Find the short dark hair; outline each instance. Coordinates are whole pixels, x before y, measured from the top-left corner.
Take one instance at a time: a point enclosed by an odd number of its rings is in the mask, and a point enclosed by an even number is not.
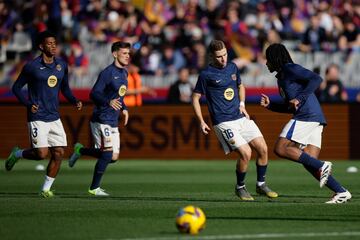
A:
[[[111,47],[111,52],[115,52],[122,48],[126,48],[130,49],[131,48],[131,44],[128,42],[116,41],[118,42],[114,42]]]
[[[221,49],[225,48],[225,43],[223,41],[219,40],[212,40],[209,45],[208,50],[210,53],[211,54],[215,52],[216,51],[223,50]]]
[[[37,46],[38,46],[44,42],[46,38],[48,38],[52,37],[56,39],[56,35],[51,32],[47,30],[44,31],[39,33],[37,39]]]
[[[279,43],[273,43],[275,44],[271,44],[266,50],[266,58],[269,62],[274,68],[277,71],[281,70],[282,66],[288,63],[293,63],[293,61],[288,51],[284,45]]]

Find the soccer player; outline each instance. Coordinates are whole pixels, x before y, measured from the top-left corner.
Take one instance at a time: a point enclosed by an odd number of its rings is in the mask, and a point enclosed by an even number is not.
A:
[[[344,203],[351,199],[351,193],[342,187],[331,175],[332,162],[324,162],[317,159],[320,152],[323,129],[326,123],[321,107],[314,93],[315,90],[319,87],[322,80],[320,76],[311,71],[306,69],[299,65],[294,63],[289,53],[283,44],[272,44],[266,50],[267,66],[270,72],[277,72],[276,77],[280,94],[284,100],[283,103],[272,103],[267,95],[262,94],[261,105],[269,110],[282,113],[292,113],[293,117],[284,127],[275,145],[275,153],[280,157],[285,158],[300,163],[315,177],[320,181],[320,188],[325,185],[336,194],[327,203],[331,204],[338,203]]]
[[[236,64],[227,61],[227,50],[223,41],[217,40],[213,40],[208,47],[209,55],[209,66],[201,72],[193,92],[193,107],[197,118],[198,118],[202,132],[206,135],[210,132],[210,128],[204,120],[201,110],[200,99],[202,95],[206,96],[208,108],[214,129],[218,139],[223,147],[225,154],[235,151],[239,156],[236,167],[236,173],[237,183],[235,187],[235,193],[241,200],[250,201],[255,200],[245,187],[245,178],[251,156],[252,148],[256,151],[257,155],[256,163],[257,169],[257,177],[256,192],[271,198],[275,198],[279,195],[270,189],[265,182],[265,177],[268,161],[267,145],[260,131],[254,121],[249,119],[249,116],[245,108],[245,88],[241,82],[240,74]]]
[[[32,148],[28,149],[21,149],[15,146],[5,163],[5,167],[7,171],[11,170],[17,161],[21,158],[35,160],[41,160],[46,158],[49,151],[51,156],[48,165],[44,184],[42,185],[41,195],[46,198],[54,196],[51,187],[59,171],[64,153],[64,149],[67,145],[66,135],[60,118],[58,109],[59,105],[59,92],[61,91],[68,101],[76,106],[80,111],[83,104],[74,97],[69,87],[68,80],[68,68],[66,63],[60,59],[55,57],[57,47],[57,43],[54,35],[48,31],[40,32],[38,39],[38,46],[42,54],[25,65],[20,74],[12,89],[17,98],[27,109],[27,118]],[[28,98],[25,97],[22,92],[23,85],[27,85],[28,91]]]
[[[92,148],[85,148],[81,143],[76,143],[74,147],[74,152],[69,160],[69,166],[73,167],[81,155],[92,156],[98,158],[94,171],[92,182],[88,191],[90,195],[101,196],[106,196],[110,195],[104,189],[100,188],[100,183],[103,175],[109,163],[114,162],[118,159],[120,148],[120,137],[118,127],[118,122],[120,111],[124,114],[124,125],[128,123],[129,114],[123,100],[126,93],[128,84],[127,79],[128,73],[125,67],[129,64],[131,43],[118,41],[112,44],[111,51],[114,58],[114,62],[101,71],[95,84],[91,91],[90,96],[95,105],[90,123],[93,138],[95,146]]]

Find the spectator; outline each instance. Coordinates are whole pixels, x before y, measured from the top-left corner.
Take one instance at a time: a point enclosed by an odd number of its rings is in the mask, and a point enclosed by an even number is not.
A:
[[[16,60],[20,60],[22,58],[28,53],[31,51],[32,47],[32,42],[31,38],[28,33],[27,34],[24,30],[24,25],[19,22],[15,24],[15,30],[7,46],[7,51],[11,52],[15,54]]]
[[[68,56],[69,71],[74,74],[77,79],[79,79],[85,75],[87,73],[89,62],[88,56],[84,53],[82,46],[78,43],[76,42],[72,44],[71,45],[71,53],[69,57]]]
[[[173,104],[190,104],[191,102],[191,98],[193,87],[193,86],[189,81],[189,69],[187,68],[181,68],[179,71],[178,76],[179,74],[179,79],[170,86],[167,99],[167,102]]]
[[[145,45],[141,45],[140,49],[134,53],[132,60],[133,63],[140,68],[138,73],[142,74],[153,75],[159,68],[161,55],[160,52],[156,51],[153,50],[152,45],[148,44],[143,44]]]
[[[157,73],[160,75],[174,74],[174,73],[178,72],[179,69],[185,66],[186,62],[184,57],[180,51],[175,49],[170,45],[168,45],[168,44],[164,46],[162,54],[162,57],[160,61],[160,68]]]
[[[266,34],[266,36],[263,36],[261,37],[265,39],[261,39],[261,47],[262,51],[260,55],[259,53],[258,60],[258,61],[263,62],[265,63],[266,59],[265,58],[265,51],[269,45],[276,43],[280,43],[281,41],[281,40],[280,36],[276,30],[272,29],[270,29]]]
[[[331,64],[327,67],[325,75],[325,82],[322,83],[320,87],[320,94],[319,99],[321,102],[334,103],[345,102],[348,100],[348,96],[346,91],[339,77],[339,66],[335,64]]]
[[[310,21],[310,25],[305,32],[301,43],[299,46],[299,49],[304,52],[311,52],[323,50],[323,46],[322,46],[326,40],[326,34],[325,29],[320,26],[320,20],[318,15],[312,15]]]
[[[128,87],[125,98],[124,97],[124,102],[127,107],[142,106],[142,94],[148,94],[152,96],[156,96],[156,92],[152,89],[146,86],[143,86],[142,83],[141,75],[139,73],[139,67],[134,64],[129,64],[128,67]]]
[[[345,19],[344,21],[344,25],[345,29],[341,36],[340,36],[338,44],[339,45],[339,49],[347,52],[347,51],[351,52],[352,51],[360,52],[360,30],[354,23],[351,19]]]
[[[150,27],[150,31],[147,36],[147,43],[152,45],[154,50],[160,51],[162,46],[166,40],[164,32],[162,29],[162,26],[159,24],[153,23]]]

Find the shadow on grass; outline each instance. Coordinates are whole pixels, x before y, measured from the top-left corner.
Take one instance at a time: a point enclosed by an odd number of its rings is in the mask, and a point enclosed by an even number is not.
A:
[[[236,198],[237,197],[226,199],[216,199],[206,198],[206,199],[186,197],[171,197],[149,196],[116,196],[98,197],[82,194],[81,195],[64,193],[55,192],[55,196],[54,199],[65,199],[78,199],[94,201],[153,201],[188,202],[195,202],[230,203],[239,203],[244,204],[263,203],[286,204],[299,204],[297,203],[307,204],[322,203],[328,198],[319,196],[315,196],[287,195],[282,195],[278,198],[274,199],[270,199],[263,196],[258,196],[254,195],[255,199],[254,201],[242,201]],[[16,198],[40,198],[39,193],[11,192],[0,192],[0,197],[3,198],[7,197]],[[319,198],[322,201],[318,201]]]

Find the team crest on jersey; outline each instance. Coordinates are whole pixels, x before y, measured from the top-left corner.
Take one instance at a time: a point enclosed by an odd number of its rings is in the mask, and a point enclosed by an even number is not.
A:
[[[231,76],[232,80],[236,81],[237,77],[236,78],[236,74],[232,74]]]
[[[229,142],[229,144],[234,145],[235,144],[235,140],[234,139],[230,139]]]
[[[57,82],[58,81],[56,76],[55,75],[51,75],[51,77],[50,75],[47,81],[49,87],[51,87],[51,88],[56,86]]]
[[[60,71],[62,70],[62,68],[60,64],[57,64],[56,67],[57,70]]]
[[[108,143],[110,143],[112,139],[110,138],[105,138],[105,142]]]
[[[120,95],[121,97],[125,95],[126,93],[127,88],[126,85],[121,85],[118,92],[119,93],[119,97]]]
[[[224,95],[225,99],[229,101],[233,99],[234,97],[234,90],[232,88],[228,88],[224,91]]]

